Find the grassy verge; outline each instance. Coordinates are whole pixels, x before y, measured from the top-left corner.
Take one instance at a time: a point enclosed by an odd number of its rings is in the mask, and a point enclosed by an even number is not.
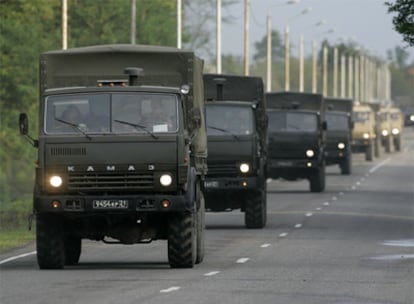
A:
[[[33,228],[30,232],[27,227],[18,227],[13,229],[9,229],[5,230],[5,229],[0,230],[0,253],[22,246],[34,240],[35,238],[35,232]]]
[[[22,246],[35,239],[35,234],[34,227],[35,222],[33,220],[31,232],[28,229],[28,218],[31,212],[31,200],[21,200],[8,203],[0,203],[0,253],[14,248]]]

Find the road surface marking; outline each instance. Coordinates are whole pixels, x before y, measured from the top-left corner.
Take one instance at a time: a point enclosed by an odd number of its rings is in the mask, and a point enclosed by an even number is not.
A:
[[[317,207],[316,209],[317,211],[321,211],[323,209],[321,207]]]
[[[405,240],[393,240],[387,241],[380,243],[383,245],[390,246],[407,247],[414,247],[414,239],[407,239]]]
[[[221,272],[219,271],[214,271],[206,273],[205,272],[204,276],[213,276],[218,274],[219,273]]]
[[[302,224],[297,224],[293,227],[297,229],[298,229],[302,227]]]
[[[283,233],[279,234],[279,237],[285,237],[289,234],[287,233]]]
[[[240,258],[235,262],[241,264],[245,263],[249,260],[251,259],[249,258]]]
[[[352,190],[355,190],[356,188],[356,186],[352,186]]]
[[[263,248],[266,248],[271,246],[271,244],[267,243],[265,244],[263,244],[259,247]]]
[[[336,201],[338,198],[335,196],[333,196],[332,199],[332,201]]]
[[[32,252],[31,252],[15,256],[5,259],[0,261],[0,265],[3,264],[4,264],[11,261],[22,258],[27,256],[34,255],[38,252],[34,251]]]
[[[182,288],[178,286],[172,286],[172,287],[165,289],[160,290],[161,293],[167,293],[179,290],[180,289]]]
[[[356,181],[356,185],[358,185],[358,186],[362,184],[358,181],[357,183]]]
[[[344,195],[344,192],[339,192],[339,195],[342,196]]]
[[[377,170],[383,166],[392,159],[390,158],[388,158],[384,160],[369,170],[370,173],[374,173]]]
[[[308,217],[310,217],[314,214],[312,213],[307,213],[305,215]]]
[[[328,202],[324,202],[323,206],[324,205],[325,206],[329,206],[331,204]]]

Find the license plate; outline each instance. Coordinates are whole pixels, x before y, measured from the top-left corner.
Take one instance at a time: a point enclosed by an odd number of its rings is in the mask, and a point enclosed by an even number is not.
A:
[[[219,186],[219,182],[217,181],[205,181],[205,187],[208,188],[218,188]]]
[[[96,209],[127,209],[128,207],[128,200],[93,200],[93,208]]]

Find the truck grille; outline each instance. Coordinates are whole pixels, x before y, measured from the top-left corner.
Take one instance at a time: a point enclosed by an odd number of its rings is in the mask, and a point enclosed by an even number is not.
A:
[[[208,174],[206,174],[210,177],[215,176],[219,177],[220,176],[228,176],[226,177],[232,176],[236,176],[240,175],[240,172],[237,166],[237,164],[233,163],[213,164],[208,163]]]
[[[154,188],[154,177],[152,173],[141,174],[133,173],[90,173],[84,174],[78,173],[80,174],[70,174],[68,188],[71,191],[96,191],[103,190],[107,191],[128,190],[149,190]]]

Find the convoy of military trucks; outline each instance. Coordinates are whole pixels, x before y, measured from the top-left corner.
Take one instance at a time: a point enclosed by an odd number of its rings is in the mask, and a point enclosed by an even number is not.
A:
[[[40,269],[59,269],[79,263],[83,238],[110,244],[143,244],[166,239],[169,266],[173,268],[190,268],[203,261],[205,253],[205,213],[238,210],[244,213],[246,229],[260,229],[266,227],[267,183],[273,179],[297,180],[308,179],[310,192],[323,192],[326,184],[325,166],[338,165],[342,175],[352,174],[352,153],[364,153],[367,162],[379,156],[382,149],[387,153],[401,150],[404,116],[397,107],[382,107],[378,104],[300,92],[265,92],[261,77],[203,73],[203,61],[191,51],[169,47],[136,45],[102,45],[45,52],[40,56],[39,105],[37,139],[30,136],[28,115],[22,112],[19,117],[19,130],[38,150],[33,197],[33,215],[36,221],[37,262]]]

